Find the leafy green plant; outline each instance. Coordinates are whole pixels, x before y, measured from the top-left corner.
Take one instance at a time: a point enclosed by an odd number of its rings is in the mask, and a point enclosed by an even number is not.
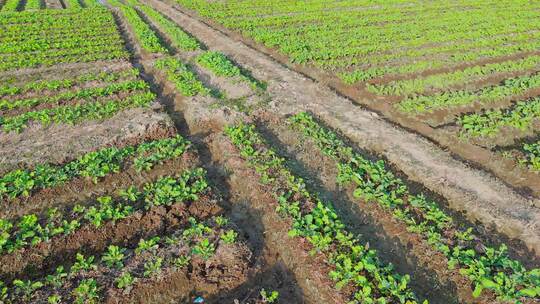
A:
[[[240,76],[242,71],[236,66],[222,53],[214,51],[206,51],[197,57],[197,62],[203,66],[211,70],[214,74],[218,76],[229,77]]]
[[[25,281],[17,279],[13,281],[13,285],[15,289],[15,292],[23,298],[26,299],[30,299],[31,296],[34,291],[42,287],[43,287],[43,283],[39,281],[35,281],[27,280]]]
[[[119,268],[119,269],[123,267],[123,262],[125,249],[114,245],[110,245],[107,250],[107,251],[102,257],[102,262],[104,262],[107,267],[112,267]]]
[[[97,270],[97,266],[94,262],[95,258],[94,256],[90,256],[86,259],[83,254],[79,253],[77,253],[76,257],[76,261],[72,266],[70,271],[73,273],[81,271]]]
[[[210,243],[209,239],[205,238],[195,245],[192,250],[192,254],[201,256],[204,260],[207,260],[213,256],[215,252],[215,248],[214,244]]]
[[[238,233],[233,230],[228,230],[228,231],[221,235],[221,239],[227,244],[231,244],[235,242],[237,238],[238,234]]]
[[[274,291],[268,292],[264,289],[263,288],[260,292],[260,296],[261,296],[264,303],[276,303],[279,297],[279,293],[278,291]]]
[[[168,57],[156,60],[154,65],[158,69],[163,71],[166,75],[168,80],[172,82],[182,95],[189,97],[194,96],[199,94],[208,95],[211,91],[200,81],[192,70],[178,59],[174,57]]]
[[[158,249],[159,248],[159,244],[158,243],[160,239],[161,238],[157,236],[147,240],[143,239],[140,239],[140,240],[137,247],[135,250],[135,254],[140,254],[147,251],[154,251]]]
[[[75,299],[75,304],[81,304],[98,303],[99,299],[99,290],[96,279],[83,279],[79,284],[72,292]]]
[[[135,9],[116,0],[111,0],[110,3],[114,6],[119,8],[122,12],[128,22],[133,28],[136,37],[138,41],[141,45],[143,49],[151,53],[157,53],[166,54],[169,52],[162,43],[157,35],[143,19],[139,15]]]
[[[125,289],[131,286],[135,281],[135,280],[129,272],[125,272],[116,279],[116,280],[117,288],[121,289]]]
[[[52,295],[48,297],[47,302],[49,304],[56,304],[61,303],[61,296],[56,294],[54,295]]]
[[[191,257],[187,255],[183,255],[178,257],[173,260],[174,267],[183,268],[190,264],[191,258]]]
[[[46,276],[46,283],[51,286],[57,288],[58,288],[63,285],[64,281],[68,276],[68,274],[64,271],[64,267],[59,265],[56,269],[54,274]]]
[[[162,264],[163,260],[163,258],[158,257],[146,262],[144,265],[144,270],[143,275],[146,277],[151,277],[156,275],[160,273],[161,271]]]
[[[345,230],[343,225],[331,205],[323,203],[308,191],[305,182],[291,173],[285,165],[285,160],[281,158],[272,150],[267,147],[265,142],[255,130],[255,126],[242,124],[235,126],[230,126],[225,129],[225,133],[238,148],[242,157],[246,159],[248,165],[255,169],[260,176],[261,180],[269,181],[272,186],[277,206],[276,211],[292,220],[292,226],[288,236],[305,238],[313,247],[312,253],[319,252],[326,255],[328,261],[334,269],[329,276],[338,282],[336,288],[342,288],[347,285],[354,289],[354,295],[351,303],[375,303],[379,301],[393,301],[401,303],[418,303],[415,296],[408,287],[410,279],[408,275],[402,276],[393,272],[392,266],[383,264],[378,258],[376,252],[358,243],[354,236]]]
[[[368,202],[375,202],[392,212],[395,218],[405,223],[408,230],[421,236],[436,250],[447,256],[449,269],[459,268],[460,273],[468,278],[475,286],[473,296],[478,298],[485,289],[493,291],[500,300],[518,302],[520,297],[536,298],[538,294],[535,289],[538,284],[540,269],[527,270],[519,261],[511,259],[508,255],[506,246],[502,243],[497,249],[482,245],[485,250],[479,250],[479,238],[475,236],[472,228],[460,227],[453,220],[437,203],[429,200],[422,194],[413,195],[407,186],[388,169],[382,160],[372,161],[356,153],[331,131],[319,125],[311,115],[303,112],[291,117],[290,121],[293,127],[301,131],[305,136],[314,141],[321,152],[335,160],[339,171],[337,178],[338,182],[355,187],[354,195]],[[344,260],[340,267],[347,271],[341,273],[345,274],[354,269],[355,264]],[[340,282],[351,279],[351,275],[343,275],[334,272],[333,277]]]

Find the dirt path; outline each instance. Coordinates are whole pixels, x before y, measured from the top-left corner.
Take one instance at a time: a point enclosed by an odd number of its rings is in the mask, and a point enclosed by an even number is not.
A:
[[[471,168],[462,162],[453,158],[451,154],[441,150],[435,145],[417,135],[398,128],[378,117],[376,113],[364,110],[347,99],[339,96],[331,90],[291,70],[269,57],[185,14],[162,2],[154,0],[144,1],[157,8],[199,39],[210,48],[224,52],[247,69],[251,70],[256,78],[268,81],[268,91],[272,98],[266,110],[285,115],[304,110],[311,111],[332,127],[340,131],[355,142],[360,148],[372,151],[383,156],[396,168],[402,171],[412,180],[423,184],[431,190],[444,196],[448,201],[451,208],[462,211],[473,221],[480,221],[487,227],[492,227],[512,238],[518,238],[525,242],[528,247],[540,255],[540,211],[534,204],[540,205],[540,201],[525,198],[487,173]]]

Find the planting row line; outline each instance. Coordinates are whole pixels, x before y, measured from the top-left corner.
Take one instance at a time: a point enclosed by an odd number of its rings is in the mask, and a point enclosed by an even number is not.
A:
[[[467,114],[459,118],[457,122],[460,127],[460,134],[465,137],[492,137],[498,134],[505,128],[510,128],[519,131],[523,133],[532,129],[533,123],[537,122],[540,117],[540,97],[536,97],[525,101],[520,101],[509,108],[490,110],[485,111],[482,113],[477,113]]]
[[[93,203],[82,205],[78,204],[63,209],[53,208],[47,210],[45,217],[41,218],[39,214],[27,214],[16,220],[0,219],[0,254],[10,254],[22,248],[36,247],[43,242],[51,242],[54,237],[64,238],[77,232],[87,226],[99,228],[110,222],[115,222],[123,219],[139,211],[148,210],[155,206],[167,206],[189,200],[197,200],[199,194],[207,190],[208,185],[205,179],[205,171],[200,169],[186,171],[176,177],[170,176],[160,178],[139,188],[133,185],[125,189],[118,190],[115,197],[109,196],[98,197]]]
[[[531,90],[540,88],[540,73],[536,73],[529,75],[506,79],[500,84],[483,88],[479,90],[464,90],[452,91],[431,95],[419,95],[407,98],[400,102],[397,106],[401,111],[408,113],[413,113],[418,114],[440,109],[445,109],[459,106],[470,105],[474,103],[487,104],[496,102],[503,99],[521,95]]]
[[[68,15],[64,18],[54,15],[45,14],[46,10],[35,12],[28,22],[35,24],[34,20],[45,27],[41,36],[49,39],[37,41],[31,33],[36,31],[29,30],[29,26],[24,23],[19,23],[12,26],[16,33],[20,33],[19,40],[12,43],[3,44],[0,53],[4,54],[0,64],[0,70],[5,70],[26,67],[33,67],[41,65],[53,65],[59,63],[93,61],[97,60],[127,58],[127,54],[124,49],[122,37],[116,32],[104,37],[100,36],[100,39],[93,39],[95,35],[102,35],[101,28],[108,28],[117,29],[115,22],[111,13],[103,9],[84,9],[82,14]],[[79,33],[79,34],[60,36],[45,36],[50,32],[55,32],[51,28],[58,27],[69,33]],[[15,48],[19,52],[14,52]]]
[[[427,241],[434,249],[444,254],[448,259],[449,270],[456,268],[474,284],[473,296],[478,297],[485,288],[495,293],[499,299],[519,303],[522,298],[540,299],[540,269],[527,270],[520,262],[509,257],[504,243],[495,249],[484,244],[477,246],[482,242],[473,232],[472,228],[463,227],[457,223],[435,202],[431,201],[422,193],[415,194],[404,182],[387,169],[383,160],[374,161],[368,160],[341,141],[336,134],[317,123],[312,116],[306,113],[299,113],[290,119],[292,126],[314,142],[322,153],[336,161],[339,172],[336,178],[340,184],[354,187],[354,197],[363,199],[367,203],[376,203],[391,212],[392,216],[407,225],[409,232],[417,234]]]
[[[75,124],[90,120],[102,120],[110,117],[121,111],[128,109],[142,107],[147,107],[156,100],[156,95],[149,91],[137,93],[121,99],[114,99],[110,100],[106,99],[82,104],[59,106],[49,109],[30,111],[15,116],[1,117],[0,124],[4,132],[12,132],[10,131],[20,132],[32,123],[44,126],[48,126],[52,124]]]
[[[62,185],[76,178],[89,178],[95,182],[108,175],[119,172],[125,168],[133,166],[137,171],[148,170],[155,165],[180,156],[187,150],[191,143],[180,136],[147,142],[135,146],[128,146],[121,148],[111,147],[88,153],[64,165],[39,165],[32,169],[20,169],[9,172],[0,178],[0,197],[13,199],[23,196],[28,196],[37,191]]]
[[[135,248],[125,248],[111,244],[99,257],[93,256],[86,256],[79,252],[70,267],[59,266],[55,272],[37,280],[15,280],[9,285],[2,283],[1,287],[5,287],[3,299],[12,303],[26,303],[33,300],[40,300],[49,303],[61,303],[65,301],[76,303],[96,303],[104,300],[114,295],[129,298],[131,292],[137,288],[137,284],[150,284],[163,280],[164,276],[181,271],[186,272],[195,265],[207,265],[216,267],[220,266],[218,261],[211,258],[220,250],[237,250],[242,247],[236,243],[238,233],[229,227],[227,218],[219,217],[206,221],[197,221],[193,216],[190,220],[191,227],[163,236],[157,236],[145,239],[141,239]]]
[[[463,85],[479,79],[482,77],[486,77],[506,73],[525,71],[529,70],[536,69],[540,66],[540,56],[531,56],[523,59],[507,61],[499,63],[495,63],[479,66],[475,66],[449,73],[437,74],[421,78],[393,81],[386,84],[367,84],[368,91],[382,95],[392,95],[409,96],[424,93],[435,90],[441,90],[450,86]]]
[[[69,79],[47,80],[40,80],[26,83],[20,86],[6,85],[0,87],[0,96],[5,97],[9,96],[13,97],[19,95],[28,93],[39,94],[43,93],[43,91],[48,91],[53,92],[65,89],[70,89],[91,82],[96,81],[108,83],[111,82],[115,82],[122,79],[127,79],[134,78],[139,76],[139,70],[135,68],[125,70],[108,72],[104,71],[100,71],[87,73]],[[11,107],[6,99],[0,102],[0,109],[6,109]]]
[[[268,185],[276,201],[276,212],[292,220],[289,236],[303,238],[312,246],[312,253],[319,253],[325,256],[324,260],[333,270],[327,274],[336,284],[336,289],[347,291],[352,303],[418,303],[414,294],[407,286],[411,278],[407,275],[400,275],[395,273],[391,264],[383,264],[379,259],[376,251],[360,243],[353,234],[347,231],[331,205],[322,202],[307,190],[303,180],[292,174],[286,166],[285,161],[269,148],[265,142],[252,125],[240,124],[236,126],[227,127],[225,133],[239,150],[241,155],[247,162],[249,166],[255,169],[260,176],[262,183]]]
[[[0,111],[4,112],[4,119],[10,117],[9,112],[11,110],[23,108],[31,108],[41,104],[58,105],[73,100],[87,100],[96,99],[122,93],[131,93],[147,91],[149,88],[148,84],[142,80],[127,80],[129,81],[114,83],[110,84],[104,87],[97,87],[85,88],[73,91],[68,91],[60,93],[56,95],[23,99],[11,100],[0,100]],[[3,111],[7,111],[7,114]]]
[[[190,51],[200,51],[200,43],[184,31],[172,21],[151,7],[143,4],[135,0],[130,0],[128,5],[124,5],[114,0],[113,5],[120,7],[126,18],[133,28],[137,39],[143,48],[150,53],[157,52],[159,53],[166,48],[163,43],[159,40],[158,36],[144,20],[135,8],[137,8],[149,18],[171,41],[173,46],[179,50]],[[182,95],[187,96],[194,96],[198,94],[212,94],[218,97],[222,95],[207,88],[204,85],[198,78],[190,66],[182,62],[179,58],[168,56],[157,60],[154,65],[157,69],[163,71],[169,81],[171,81]],[[196,63],[208,70],[218,77],[223,77],[230,78],[237,77],[248,83],[254,88],[265,88],[264,84],[243,73],[240,68],[229,59],[222,53],[214,51],[204,51],[196,57]]]

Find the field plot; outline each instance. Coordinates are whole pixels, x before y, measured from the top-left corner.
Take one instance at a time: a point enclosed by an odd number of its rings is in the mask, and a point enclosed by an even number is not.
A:
[[[537,80],[539,68],[538,40],[539,18],[538,3],[529,1],[451,1],[447,2],[403,1],[274,1],[270,3],[263,1],[180,1],[181,5],[231,30],[236,31],[299,70],[333,87],[356,101],[384,114],[389,119],[432,139],[459,155],[488,169],[512,184],[538,194],[540,189],[539,173],[531,147],[538,144],[538,105],[539,84]]]
[[[535,129],[539,102],[540,62],[536,41],[539,4],[528,1],[326,1],[84,0],[0,0],[0,266],[0,303],[216,303],[247,304],[292,303],[327,304],[394,303],[409,304],[508,303],[531,304],[540,302],[540,202],[534,198],[535,182],[515,182],[524,177],[539,178],[540,150]],[[491,162],[475,159],[482,168],[474,168],[440,149],[451,142],[459,151],[469,146],[493,156]],[[505,162],[516,167],[510,175],[502,175],[492,167]],[[378,111],[386,118],[350,102],[344,94]]]

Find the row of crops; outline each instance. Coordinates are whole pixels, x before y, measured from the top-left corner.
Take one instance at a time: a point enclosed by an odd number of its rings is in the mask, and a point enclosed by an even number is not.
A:
[[[200,267],[204,269],[218,267],[225,269],[231,266],[212,257],[225,250],[234,252],[240,258],[229,262],[236,267],[245,262],[242,252],[247,252],[243,244],[238,242],[238,233],[226,217],[220,215],[216,200],[207,180],[205,170],[199,167],[181,169],[169,168],[170,175],[162,175],[149,182],[134,182],[124,188],[115,189],[108,195],[98,196],[88,201],[74,201],[70,204],[53,207],[37,213],[25,213],[14,219],[0,218],[0,258],[3,262],[17,260],[6,265],[1,274],[6,279],[0,283],[0,300],[6,303],[26,303],[44,300],[48,303],[96,303],[112,299],[138,299],[136,290],[144,290],[144,286],[152,287],[166,279],[185,273],[190,269]],[[86,154],[71,162],[55,166],[45,164],[36,166],[33,170],[19,170],[8,173],[2,177],[4,203],[9,203],[21,196],[28,196],[56,187],[67,186],[76,178],[90,179],[95,186],[101,184],[105,177],[132,170],[141,174],[152,171],[155,166],[170,165],[175,159],[180,160],[191,149],[189,141],[177,135],[176,137],[158,139],[133,146],[106,148]],[[62,259],[61,263],[49,271],[45,269],[30,276],[23,275],[25,269],[40,268],[50,259],[55,260],[64,250],[68,239],[78,239],[76,247],[68,245],[72,253]],[[89,254],[88,248],[101,248]],[[117,245],[105,245],[112,241]],[[203,208],[197,211],[198,203]],[[164,210],[165,215],[157,211]],[[161,223],[157,228],[156,221]]]
[[[129,56],[124,48],[123,41],[117,30],[112,14],[104,8],[91,8],[79,10],[44,10],[37,12],[24,12],[4,13],[0,14],[0,22],[2,29],[0,36],[0,71],[41,66],[50,66],[61,63],[91,62],[101,60],[125,59]]]
[[[3,4],[3,6],[0,2],[0,12],[7,12],[28,11],[32,11],[49,8],[54,9],[58,8],[57,6],[61,4],[59,1],[56,6],[50,6],[45,1],[41,0],[28,0],[24,1],[20,0],[6,0]],[[63,1],[63,5],[68,9],[72,9],[91,8],[100,7],[101,5],[98,0],[89,0],[85,1],[73,0],[67,0]]]
[[[229,1],[225,2],[201,0],[193,1],[177,0],[176,3],[243,35],[257,43],[287,55],[290,62],[314,66],[337,78],[346,93],[350,85],[357,89],[354,99],[374,105],[371,99],[377,98],[379,103],[389,103],[390,107],[375,107],[412,128],[417,128],[419,122],[435,130],[426,134],[447,145],[459,141],[483,147],[489,152],[515,160],[526,171],[539,173],[535,148],[540,144],[537,131],[540,120],[538,101],[540,89],[537,75],[540,67],[538,53],[539,18],[538,3],[529,1],[495,1],[487,0],[436,2],[412,1],[309,1],[305,2],[285,1]],[[485,159],[482,164],[493,170],[498,166]]]
[[[139,72],[135,69],[128,69],[108,72],[96,72],[80,75],[74,79],[40,80],[19,85],[7,85],[1,88],[0,115],[0,127],[3,132],[20,132],[32,125],[44,127],[54,124],[75,124],[90,120],[101,120],[112,116],[123,110],[138,107],[147,107],[154,101],[156,96],[149,89],[149,85],[139,78]]]

